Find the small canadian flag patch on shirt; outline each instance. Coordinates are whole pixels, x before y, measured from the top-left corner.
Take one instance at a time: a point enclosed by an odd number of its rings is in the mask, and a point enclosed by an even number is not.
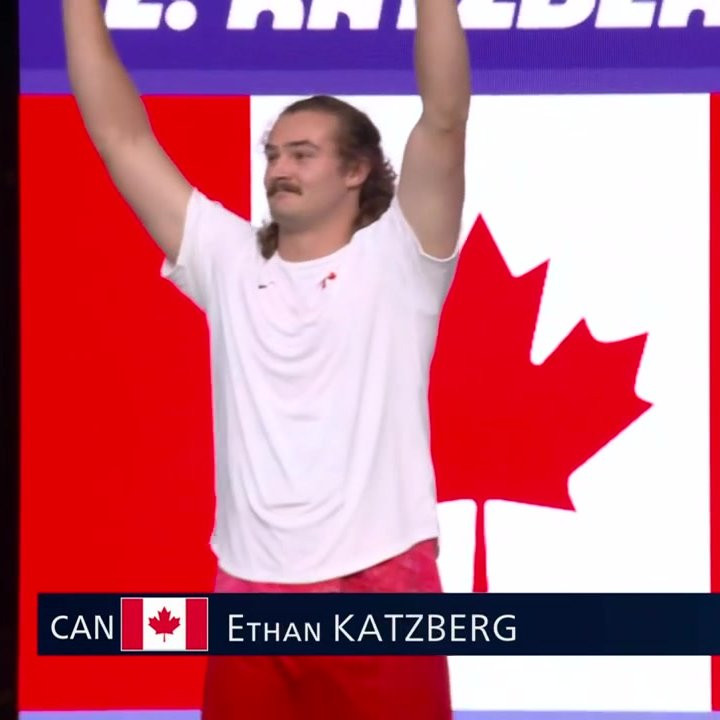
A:
[[[121,599],[121,651],[208,651],[208,599],[201,597],[186,598],[180,597],[126,597]]]

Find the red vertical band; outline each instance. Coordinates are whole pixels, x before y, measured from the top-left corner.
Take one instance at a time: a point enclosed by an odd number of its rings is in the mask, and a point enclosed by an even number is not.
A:
[[[709,253],[710,283],[709,311],[710,315],[709,341],[710,349],[709,369],[710,403],[710,536],[711,571],[711,592],[720,592],[720,95],[712,95],[710,99],[710,249]],[[712,661],[712,710],[720,710],[720,658],[714,657]]]
[[[122,598],[121,603],[121,650],[143,650],[143,603],[142,599],[130,598]]]
[[[186,601],[186,650],[208,650],[208,600],[205,598],[188,598]]]
[[[148,655],[135,663],[122,656],[61,658],[37,655],[36,595],[47,588],[67,588],[96,593],[187,594],[187,587],[200,588],[213,574],[216,562],[206,543],[197,542],[213,524],[212,401],[205,317],[171,284],[158,276],[163,255],[118,193],[88,137],[73,96],[26,95],[21,98],[20,169],[21,201],[21,413],[21,611],[18,704],[22,710],[120,709],[149,710],[197,706],[203,692],[206,658],[190,654],[184,658]],[[250,217],[250,100],[244,96],[145,96],[155,134],[189,182],[232,211]],[[113,512],[97,512],[98,476],[103,478],[102,499]],[[172,557],[158,573],[157,555],[148,548]],[[164,388],[183,388],[169,400]],[[56,563],[55,556],[75,559],[72,563]],[[47,553],[48,538],[52,538],[55,555]]]

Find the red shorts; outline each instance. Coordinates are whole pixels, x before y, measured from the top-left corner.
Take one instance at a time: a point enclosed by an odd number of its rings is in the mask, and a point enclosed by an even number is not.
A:
[[[451,720],[452,716],[447,658],[440,656],[365,656],[333,657],[279,656],[259,657],[218,656],[208,658],[202,719],[207,720],[261,719],[266,720],[422,720]],[[365,570],[342,578],[301,585],[250,582],[233,577],[219,570],[215,592],[442,592],[437,565],[437,542],[430,539],[418,544],[403,554]]]

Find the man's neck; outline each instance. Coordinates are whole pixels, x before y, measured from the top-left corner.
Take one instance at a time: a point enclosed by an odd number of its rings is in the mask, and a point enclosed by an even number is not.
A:
[[[278,239],[278,253],[283,260],[290,262],[300,262],[318,259],[332,254],[349,243],[352,238],[352,230],[348,226],[346,221],[340,223],[332,223],[319,227],[303,230],[294,231],[280,228]]]

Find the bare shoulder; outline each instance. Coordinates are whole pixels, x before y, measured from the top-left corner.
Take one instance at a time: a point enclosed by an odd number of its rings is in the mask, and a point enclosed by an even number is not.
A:
[[[108,144],[102,151],[103,158],[116,187],[137,215],[141,222],[169,259],[175,261],[179,252],[188,205],[194,189],[178,169],[152,134],[147,133],[138,138],[123,140]]]
[[[398,201],[405,216],[417,235],[423,249],[430,256],[442,259],[451,255],[455,248],[460,229],[465,190],[465,158],[466,128],[464,124],[449,128],[438,128],[421,118],[410,134],[405,150],[398,188]]]

